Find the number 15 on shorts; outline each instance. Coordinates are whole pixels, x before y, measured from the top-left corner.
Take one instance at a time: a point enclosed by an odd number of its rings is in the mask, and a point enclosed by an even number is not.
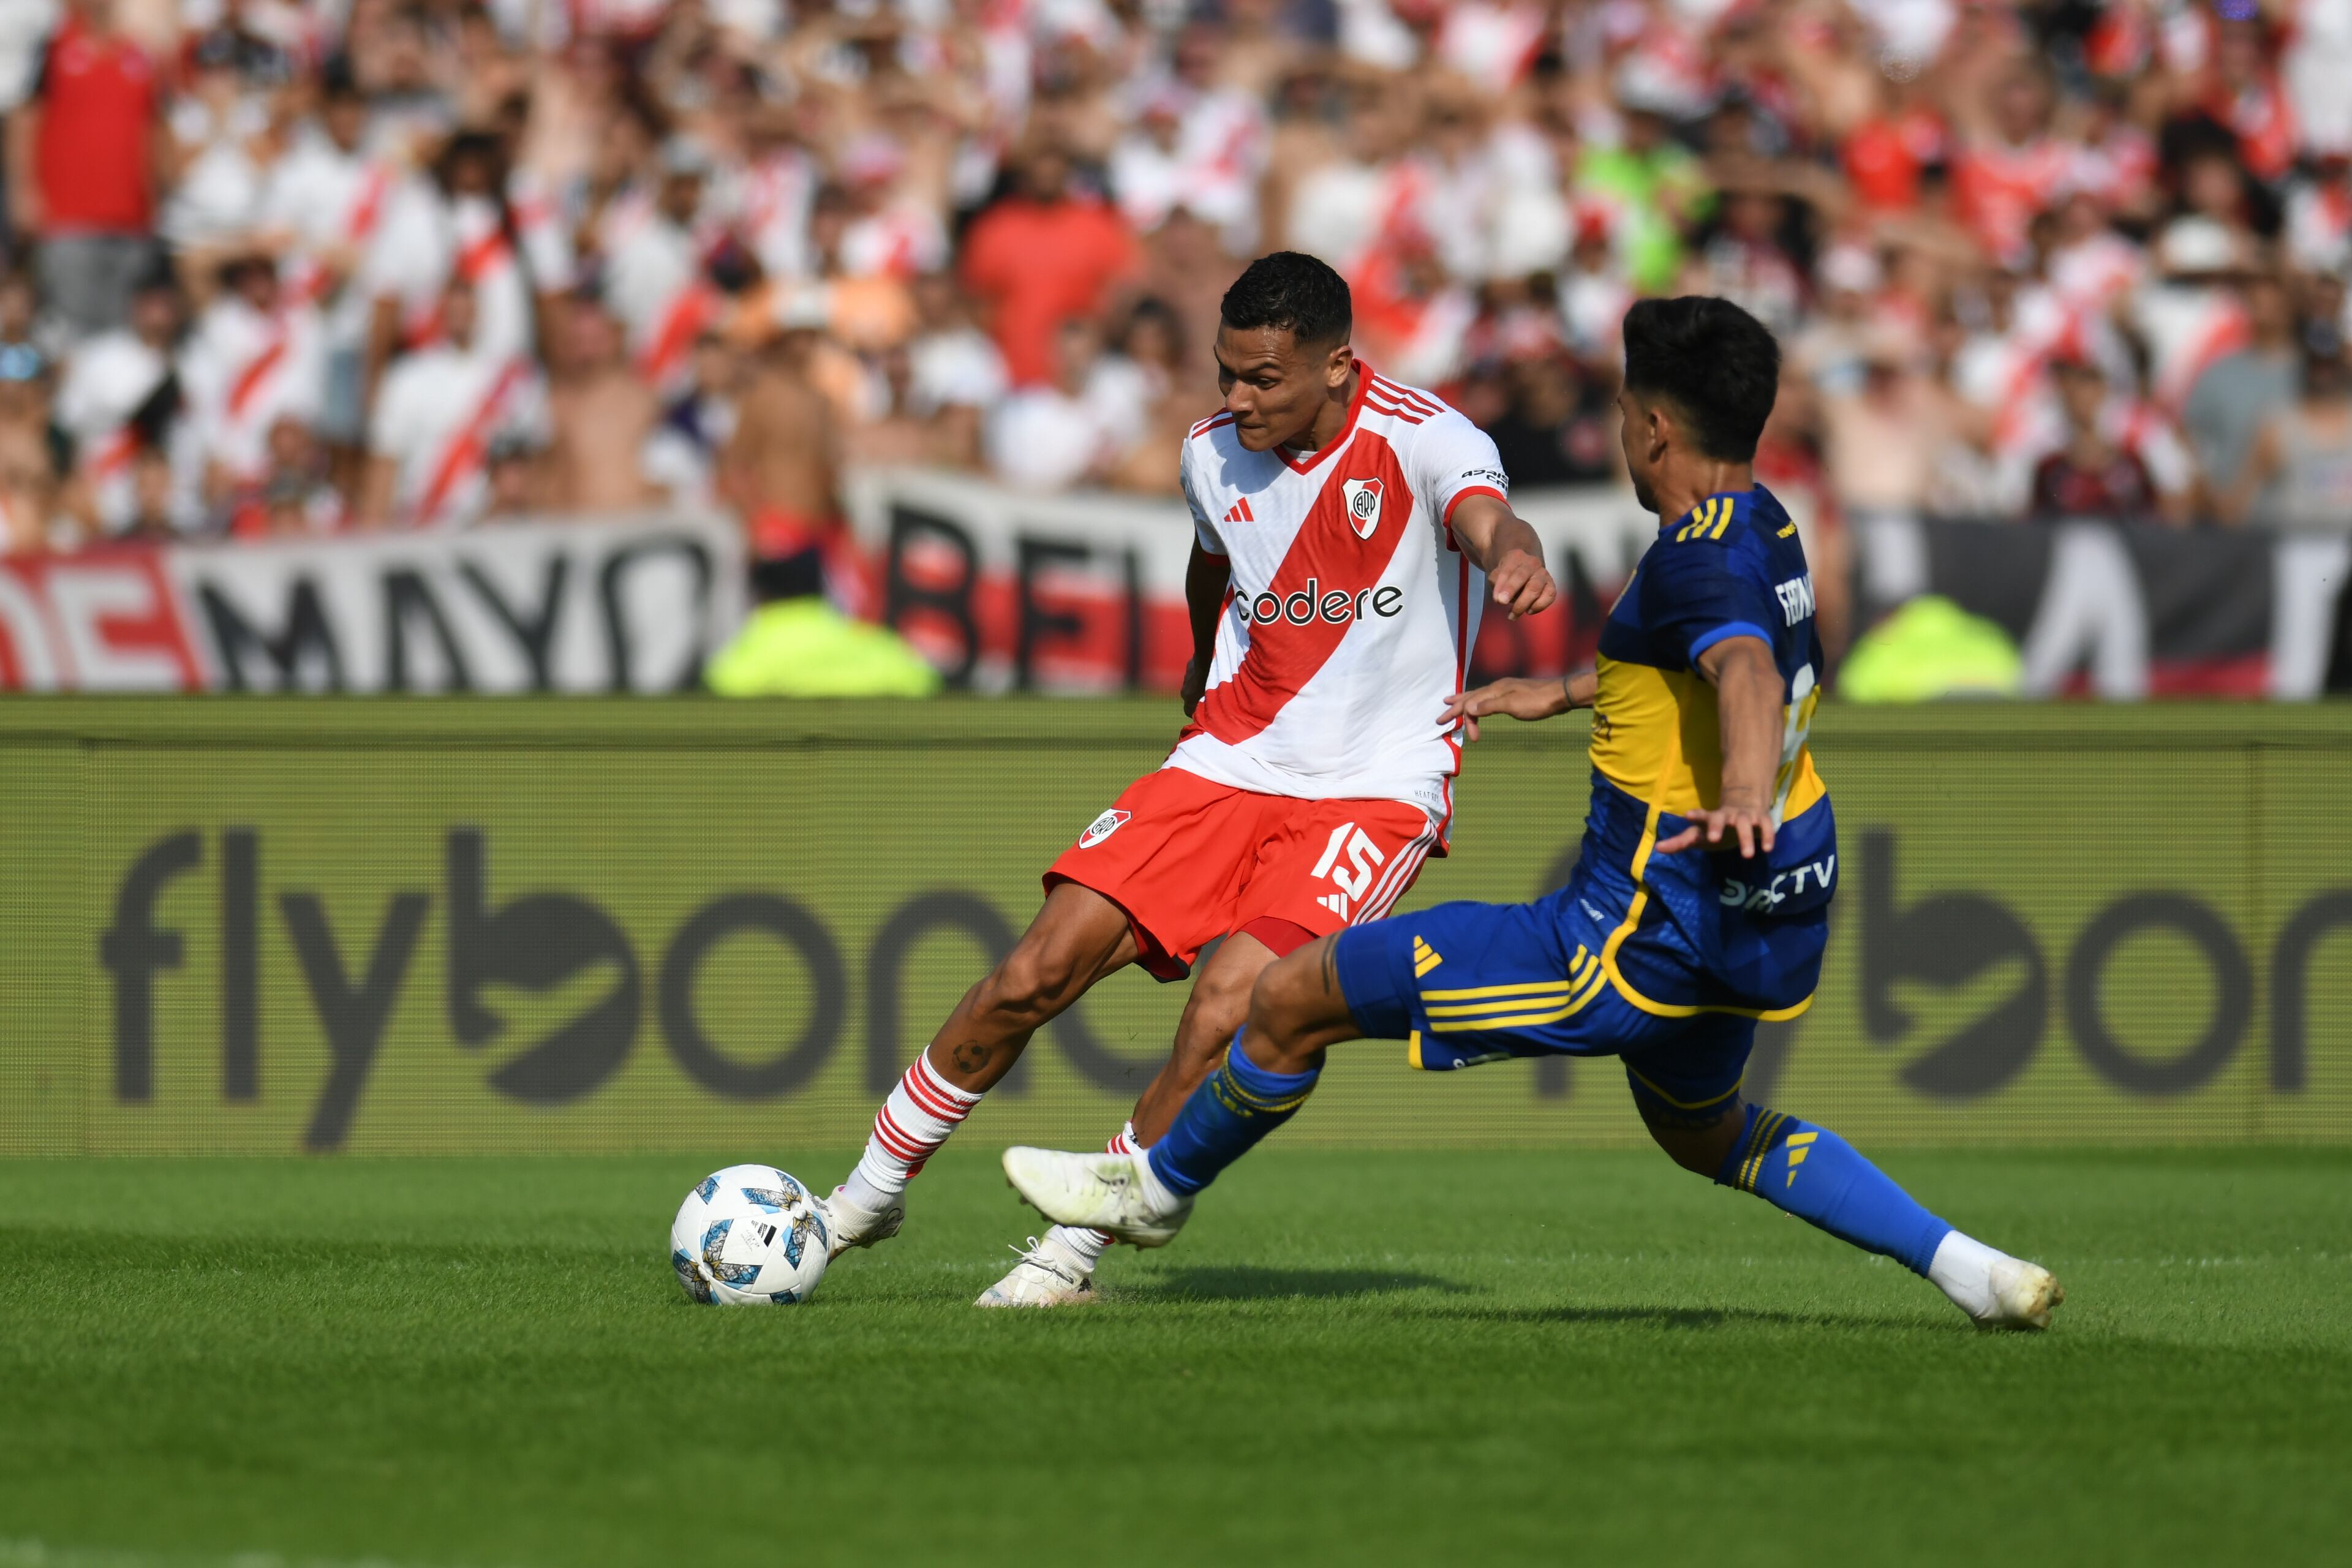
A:
[[[1347,921],[1352,906],[1360,903],[1387,858],[1370,837],[1351,820],[1334,828],[1322,853],[1310,874],[1310,879],[1329,879],[1339,890],[1319,897],[1316,900]]]

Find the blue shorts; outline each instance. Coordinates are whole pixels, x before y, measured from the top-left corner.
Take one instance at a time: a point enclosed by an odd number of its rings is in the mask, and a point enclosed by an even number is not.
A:
[[[1367,1037],[1405,1039],[1412,1067],[1429,1069],[1456,1068],[1512,1058],[1560,1054],[1620,1057],[1644,1119],[1667,1125],[1705,1126],[1718,1121],[1734,1103],[1754,1039],[1757,1009],[1638,1006],[1605,969],[1601,956],[1625,910],[1595,902],[1602,891],[1580,876],[1567,889],[1535,903],[1510,905],[1455,902],[1349,929],[1338,938],[1336,973],[1354,1018]]]

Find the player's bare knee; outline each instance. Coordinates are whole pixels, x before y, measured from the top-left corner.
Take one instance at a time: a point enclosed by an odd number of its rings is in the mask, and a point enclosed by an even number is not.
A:
[[[1693,1174],[1712,1177],[1720,1162],[1709,1163],[1694,1144],[1686,1141],[1661,1137],[1657,1140],[1662,1149],[1677,1166]]]
[[[1303,949],[1270,965],[1258,975],[1252,991],[1248,1014],[1249,1028],[1266,1038],[1286,1059],[1319,1055],[1319,1047],[1307,1044],[1306,1037],[1318,1021],[1314,1005],[1320,985],[1311,956],[1315,948]]]
[[[1642,1118],[1654,1141],[1678,1166],[1693,1173],[1711,1178],[1721,1169],[1723,1159],[1744,1121],[1744,1107],[1737,1107],[1732,1112],[1703,1125],[1664,1118],[1643,1106]]]
[[[1203,1037],[1222,1045],[1248,1021],[1255,983],[1262,971],[1254,972],[1237,967],[1207,971],[1197,980],[1186,1007],[1182,1026],[1184,1034]]]

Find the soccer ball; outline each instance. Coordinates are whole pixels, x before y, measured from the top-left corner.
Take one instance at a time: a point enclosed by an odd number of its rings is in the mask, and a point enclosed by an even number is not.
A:
[[[765,1164],[740,1164],[714,1173],[688,1193],[673,1223],[671,1264],[688,1299],[706,1305],[789,1305],[807,1300],[823,1276],[830,1255],[829,1222],[813,1195],[793,1176]]]

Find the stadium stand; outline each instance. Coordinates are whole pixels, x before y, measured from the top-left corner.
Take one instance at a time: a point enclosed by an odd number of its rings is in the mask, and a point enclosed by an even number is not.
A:
[[[1211,399],[1214,298],[1249,256],[1284,246],[1323,255],[1352,283],[1360,351],[1389,376],[1438,390],[1495,435],[1518,489],[1609,481],[1618,318],[1640,294],[1700,290],[1735,298],[1776,328],[1790,352],[1761,471],[1806,524],[1833,655],[1885,603],[1842,604],[1855,538],[1950,520],[2084,518],[2300,536],[2352,531],[2352,401],[2343,347],[2352,245],[2352,121],[2339,90],[2352,37],[2326,4],[1889,5],[1850,0],[25,0],[0,30],[7,269],[0,278],[0,535],[20,558],[128,539],[241,539],[719,507],[742,521],[752,559],[839,543],[855,472],[975,469],[1013,489],[1174,495],[1176,443]],[[836,584],[838,605],[871,615],[871,592]]]

